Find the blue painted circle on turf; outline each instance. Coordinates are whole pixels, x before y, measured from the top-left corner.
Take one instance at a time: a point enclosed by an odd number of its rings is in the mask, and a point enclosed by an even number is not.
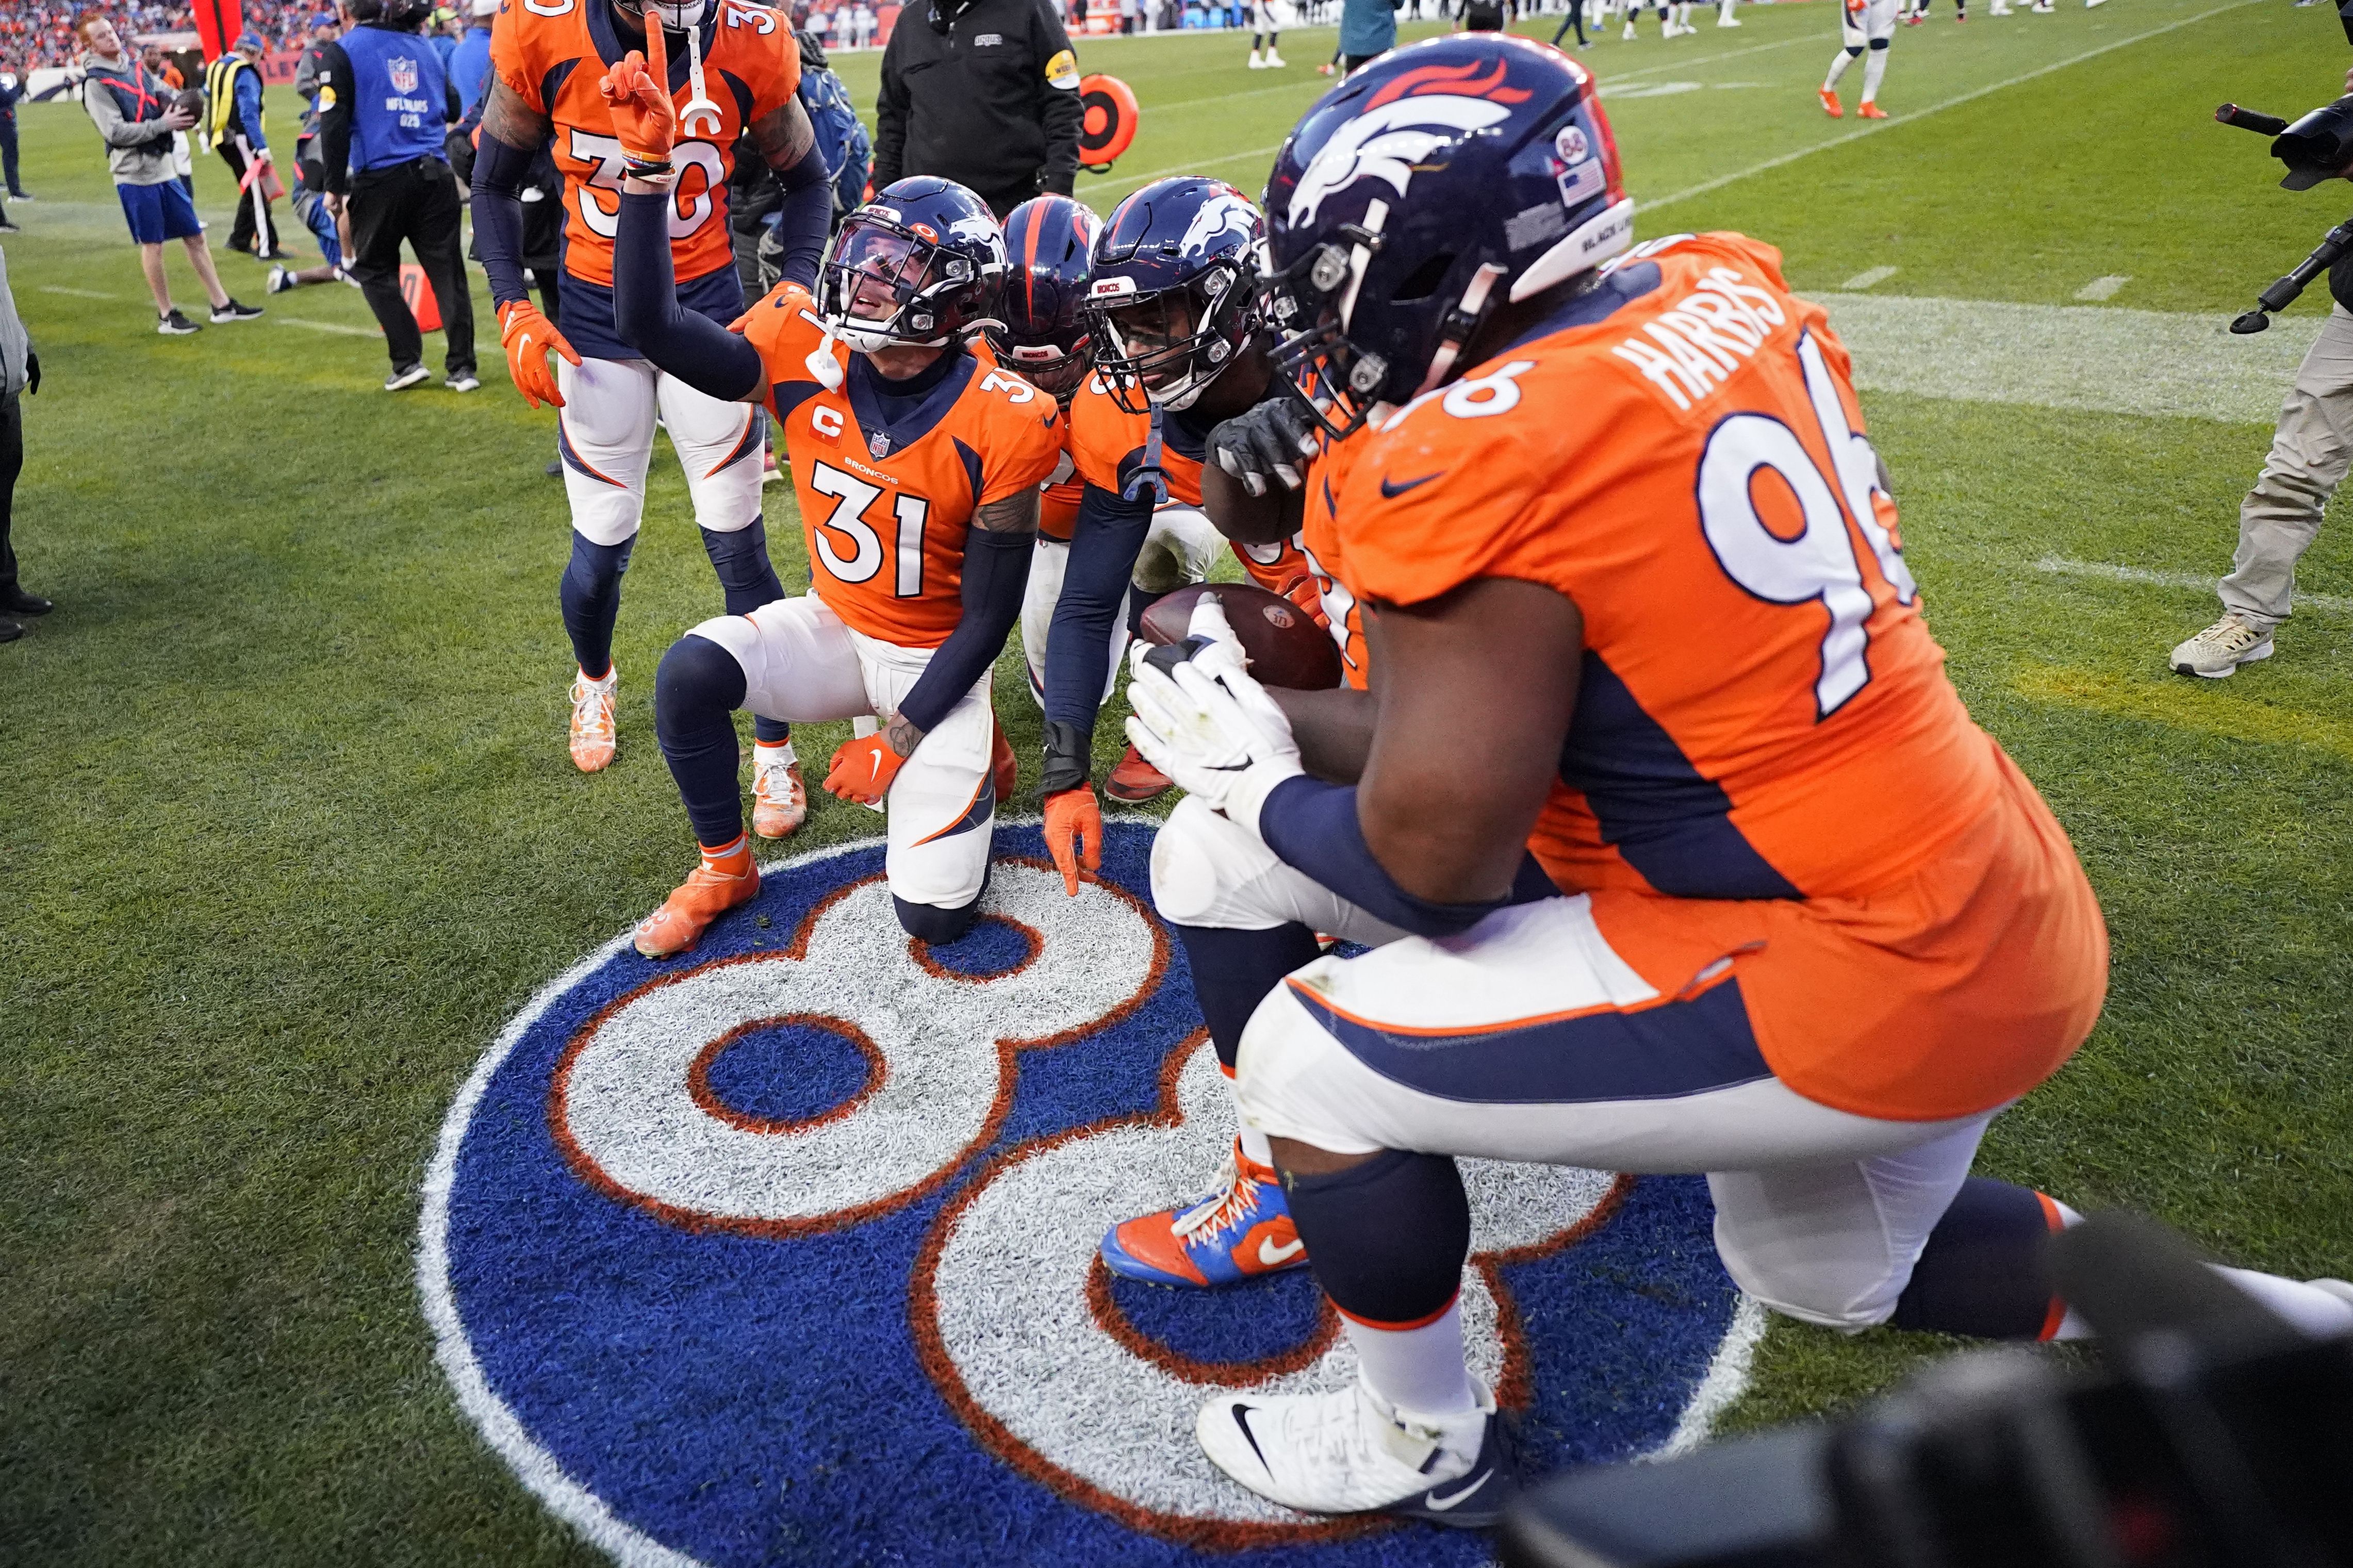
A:
[[[1036,950],[1034,934],[1004,918],[984,915],[964,937],[952,943],[928,946],[928,957],[941,968],[972,980],[994,979],[1018,970],[1029,961]]]
[[[781,952],[813,909],[882,868],[880,843],[791,863],[766,875],[757,902],[718,921],[689,964],[655,965],[620,943],[539,999],[485,1062],[448,1121],[427,1194],[423,1279],[444,1360],[471,1415],[522,1478],[577,1527],[619,1554],[643,1559],[658,1545],[707,1564],[1190,1563],[1205,1555],[1055,1490],[1011,1466],[964,1421],[920,1356],[910,1305],[927,1235],[993,1159],[1160,1106],[1166,1065],[1200,1026],[1180,947],[1136,1006],[1073,1042],[1014,1058],[1009,1095],[985,1143],[920,1199],[815,1234],[765,1235],[699,1225],[628,1202],[590,1179],[554,1131],[550,1096],[578,1042],[624,999]],[[1712,1211],[1702,1178],[1642,1178],[1608,1222],[1578,1244],[1498,1269],[1525,1331],[1533,1396],[1521,1419],[1523,1467],[1531,1475],[1651,1448],[1672,1433],[1730,1326],[1737,1296],[1712,1251]],[[1113,1290],[1135,1331],[1181,1356],[1228,1363],[1289,1350],[1313,1331],[1316,1298],[1304,1273],[1212,1297]],[[809,1037],[779,1034],[713,1058],[713,1092],[746,1114],[797,1118],[838,1105],[854,1070],[846,1057],[815,1055],[806,1084],[786,1081]],[[1479,1536],[1404,1526],[1367,1537],[1214,1553],[1222,1563],[1330,1568],[1483,1563],[1489,1549]],[[1148,902],[1149,828],[1115,823],[1105,835],[1103,878]],[[997,854],[1043,857],[1035,826],[998,826]]]
[[[727,1111],[746,1119],[773,1123],[802,1123],[838,1110],[871,1088],[880,1066],[863,1050],[847,1027],[836,1022],[796,1020],[758,1026],[739,1032],[709,1056],[702,1073],[712,1099]]]

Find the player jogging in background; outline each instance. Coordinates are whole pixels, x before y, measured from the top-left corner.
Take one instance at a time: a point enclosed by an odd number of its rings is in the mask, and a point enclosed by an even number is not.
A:
[[[1085,487],[1047,649],[1044,794],[1047,844],[1073,893],[1080,872],[1096,865],[1102,822],[1091,781],[1093,723],[1124,630],[1160,595],[1206,577],[1219,538],[1201,510],[1200,474],[1211,430],[1263,398],[1271,378],[1256,334],[1250,253],[1262,226],[1257,208],[1239,189],[1218,180],[1182,176],[1157,181],[1123,200],[1106,220],[1094,246],[1087,309],[1094,369],[1071,405],[1070,447]],[[1295,549],[1286,542],[1235,548],[1243,569],[1263,586],[1285,593],[1305,575]],[[1143,802],[1166,791],[1168,782],[1130,748],[1105,783],[1114,799]]]
[[[841,798],[888,805],[886,874],[902,925],[928,943],[952,942],[972,927],[986,887],[997,789],[989,674],[1018,613],[1037,529],[1039,487],[1060,458],[1060,413],[1052,398],[968,350],[964,339],[987,327],[1006,268],[1002,233],[986,204],[962,185],[930,176],[898,181],[845,219],[827,255],[816,297],[796,281],[781,282],[730,332],[679,300],[662,234],[676,180],[668,103],[644,66],[624,60],[606,80],[628,158],[616,251],[617,320],[626,339],[655,363],[712,397],[765,404],[776,416],[791,465],[813,576],[812,592],[697,626],[668,651],[656,679],[657,731],[702,852],[701,865],[635,934],[638,952],[659,958],[690,949],[714,918],[756,895],[760,881],[742,825],[733,711],[798,721],[875,717],[884,727],[839,748],[825,785]]]
[[[570,693],[570,756],[584,773],[608,766],[617,747],[612,641],[624,575],[638,530],[657,418],[668,428],[729,613],[742,614],[784,595],[767,554],[760,508],[763,426],[757,409],[715,399],[661,372],[617,336],[612,306],[612,255],[627,162],[599,83],[608,66],[639,47],[663,59],[681,128],[668,239],[684,307],[723,324],[744,311],[728,225],[729,177],[738,140],[748,136],[786,191],[781,221],[786,275],[812,283],[831,216],[831,195],[807,112],[797,98],[799,55],[782,14],[732,0],[560,0],[502,7],[492,25],[492,80],[484,102],[473,183],[477,249],[490,280],[512,378],[529,404],[554,404],[574,539],[559,596],[577,668]],[[522,191],[543,142],[565,176],[561,332],[529,299],[522,269]],[[777,837],[799,826],[807,804],[785,724],[765,720],[755,728],[755,830]]]
[[[2040,1261],[2066,1209],[2036,1193],[1968,1173],[1985,1125],[2061,1066],[2091,1029],[2105,990],[2102,915],[2062,828],[1945,679],[1839,344],[1822,311],[1788,293],[1771,247],[1733,234],[1672,237],[1630,250],[1631,212],[1593,79],[1560,53],[1529,40],[1467,34],[1406,47],[1368,66],[1307,111],[1269,181],[1267,316],[1349,460],[1337,499],[1338,577],[1362,613],[1372,689],[1301,694],[1262,689],[1209,615],[1185,647],[1132,659],[1130,737],[1188,794],[1154,844],[1153,896],[1225,1011],[1251,1002],[1234,1084],[1243,1125],[1267,1137],[1299,1241],[1359,1357],[1356,1385],[1324,1394],[1220,1395],[1198,1417],[1198,1440],[1233,1479],[1284,1506],[1326,1513],[1385,1510],[1462,1526],[1493,1521],[1512,1487],[1493,1394],[1466,1370],[1458,1301],[1471,1232],[1456,1156],[1709,1176],[1723,1263],[1747,1295],[1805,1321],[2030,1338],[2070,1331]],[[2327,1289],[2237,1273],[2232,1279],[2306,1327],[2353,1326],[2353,1307]],[[1374,135],[1412,140],[1403,169],[1362,155]],[[1319,954],[1319,931],[1373,947],[1354,959]],[[1224,937],[1214,967],[1194,950],[1187,926]]]
[[[1279,33],[1282,23],[1278,9],[1286,0],[1250,0],[1252,36],[1248,69],[1283,68],[1287,64],[1279,54]]]
[[[1843,110],[1836,87],[1849,67],[1868,50],[1858,116],[1866,119],[1883,119],[1887,116],[1876,104],[1877,92],[1885,73],[1894,28],[1902,0],[1841,0],[1841,49],[1834,58],[1818,95],[1825,111],[1831,119],[1843,118]]]

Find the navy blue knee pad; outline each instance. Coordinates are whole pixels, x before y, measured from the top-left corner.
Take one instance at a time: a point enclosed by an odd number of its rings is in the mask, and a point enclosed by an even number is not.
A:
[[[1870,48],[1876,51],[1884,51],[1890,47],[1891,40],[1884,38],[1871,39],[1868,45]],[[1857,51],[1848,50],[1851,54]]]
[[[689,633],[671,647],[658,668],[655,688],[656,728],[661,749],[677,784],[699,843],[714,847],[731,842],[743,832],[741,799],[737,775],[739,754],[733,715],[744,700],[746,675],[733,653],[709,639]]]
[[[1325,1175],[1282,1174],[1288,1205],[1319,1283],[1338,1309],[1353,1319],[1379,1327],[1415,1327],[1441,1314],[1457,1296],[1471,1237],[1467,1195],[1451,1157],[1389,1151],[1345,1171]]]
[[[572,552],[560,584],[561,613],[581,671],[599,679],[609,669],[612,637],[621,595],[621,584],[634,548],[635,535],[617,545],[599,545],[575,531],[572,538]]]
[[[1230,1074],[1244,1028],[1258,1005],[1286,976],[1320,956],[1320,949],[1308,927],[1295,922],[1263,931],[1229,930],[1171,923],[1184,950],[1198,1003],[1221,1064]]]
[[[757,516],[744,529],[729,532],[701,529],[704,546],[722,585],[726,614],[742,615],[786,596],[768,554],[763,518]],[[789,726],[782,721],[754,715],[755,738],[764,743],[776,744],[789,739]]]
[[[981,889],[968,903],[950,909],[908,901],[892,893],[893,907],[902,925],[910,935],[934,946],[955,942],[968,933],[980,917],[980,907],[987,895],[994,863],[985,868]]]
[[[2057,1315],[2046,1257],[2052,1223],[2041,1195],[2032,1190],[1978,1176],[1967,1179],[1932,1233],[1890,1320],[1891,1327],[1998,1339],[2040,1339]]]

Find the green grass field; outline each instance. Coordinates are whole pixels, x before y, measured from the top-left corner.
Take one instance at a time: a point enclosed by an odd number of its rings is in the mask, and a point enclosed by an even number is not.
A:
[[[26,205],[6,259],[47,379],[27,409],[16,530],[26,584],[62,605],[0,658],[0,1561],[89,1563],[550,1563],[596,1560],[488,1452],[445,1391],[411,1278],[419,1178],[446,1105],[484,1046],[531,993],[658,902],[684,868],[688,837],[652,737],[649,678],[662,647],[716,603],[674,465],[659,455],[620,628],[623,751],[609,773],[584,779],[564,755],[563,495],[543,473],[554,425],[512,395],[488,337],[482,393],[382,395],[383,353],[357,292],[333,286],[270,300],[265,321],[158,339],[89,121],[73,104],[24,110]],[[2301,573],[2317,601],[2280,634],[2280,657],[2222,684],[2168,676],[2163,653],[2214,614],[2199,590],[2036,569],[2046,559],[2211,576],[2225,569],[2267,425],[2136,412],[2134,363],[2075,367],[2114,393],[2052,404],[1871,392],[1864,405],[1902,501],[1909,554],[1961,690],[2068,824],[2109,913],[2116,959],[2105,1019],[2072,1066],[1995,1127],[1979,1168],[2095,1206],[2147,1208],[2233,1260],[2300,1276],[2353,1270],[2353,541],[2325,533]],[[2260,142],[2208,121],[2225,98],[2290,112],[2338,93],[2347,54],[2328,8],[2194,0],[2062,10],[1900,30],[1876,127],[1824,119],[1812,94],[1836,42],[1830,5],[1747,6],[1742,30],[1593,47],[1645,233],[1735,226],[1781,245],[1799,289],[1826,293],[1883,267],[1871,294],[2066,306],[2094,279],[2128,277],[2098,310],[2188,313],[2214,332],[2340,217],[2348,188],[2284,194]],[[1289,123],[1318,94],[1329,31],[1289,37],[1287,74],[1245,74],[1234,36],[1085,43],[1082,64],[1126,78],[1145,105],[1144,131],[1114,173],[1080,184],[1100,208],[1157,174],[1201,170],[1255,189]],[[1850,1340],[1782,1322],[1766,1339],[1735,1426],[1828,1409],[1883,1384],[1938,1344],[1883,1331]],[[1034,792],[1036,723],[1009,654],[1003,706]],[[864,836],[873,818],[819,795],[801,843]],[[805,567],[782,493],[771,490],[770,540],[787,584]],[[227,236],[226,172],[214,161],[196,176],[216,237]],[[2057,330],[2013,346],[2022,374],[2079,341]],[[223,254],[231,291],[261,300],[260,268]],[[840,62],[860,103],[871,103],[876,58]],[[2280,327],[2305,331],[2327,304],[2317,289]],[[184,306],[199,300],[177,251],[168,264]]]

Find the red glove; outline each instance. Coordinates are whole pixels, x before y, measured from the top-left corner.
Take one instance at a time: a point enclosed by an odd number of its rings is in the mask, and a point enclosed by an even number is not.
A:
[[[885,736],[879,734],[850,740],[834,752],[824,787],[837,797],[870,805],[879,805],[884,800],[893,778],[906,760],[891,748]]]
[[[1278,589],[1279,594],[1306,614],[1314,624],[1328,630],[1328,619],[1324,609],[1319,585],[1315,577],[1311,573],[1300,572],[1286,579]]]
[[[581,363],[581,357],[534,304],[526,300],[511,301],[499,309],[501,341],[506,353],[512,381],[530,406],[535,408],[544,404],[560,407],[565,405],[547,355],[552,349],[575,366]]]
[[[658,15],[649,14],[645,52],[631,51],[599,80],[598,90],[609,108],[616,135],[627,158],[643,163],[668,164],[677,135],[677,111],[668,86],[667,46]]]
[[[1101,864],[1103,821],[1098,802],[1091,784],[1082,785],[1050,795],[1044,801],[1044,838],[1054,864],[1062,876],[1068,896],[1076,897],[1082,874],[1085,880],[1093,880]]]

